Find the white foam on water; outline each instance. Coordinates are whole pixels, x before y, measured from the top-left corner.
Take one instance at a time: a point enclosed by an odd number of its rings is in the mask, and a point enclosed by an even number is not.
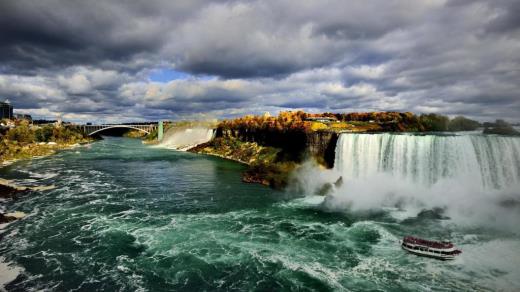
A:
[[[265,260],[272,262],[278,262],[282,264],[286,269],[294,271],[302,271],[308,275],[313,278],[318,279],[328,284],[336,289],[342,289],[343,287],[340,281],[345,275],[345,271],[338,269],[331,269],[318,262],[310,262],[306,259],[299,260],[293,256],[287,256],[280,254],[274,254],[260,259]]]
[[[475,282],[499,291],[512,291],[520,289],[520,241],[511,239],[497,239],[492,241],[469,244],[464,244],[460,246],[463,251],[459,260],[459,264],[464,266],[464,270],[470,275],[478,274],[484,276],[472,278]]]
[[[56,177],[58,174],[54,172],[49,172],[39,173],[27,170],[19,169],[17,171],[28,174],[31,178],[40,179],[48,179]]]
[[[5,289],[5,285],[11,282],[17,278],[24,270],[23,268],[15,266],[11,263],[7,262],[5,262],[5,258],[4,258],[0,256],[0,291],[6,291]]]

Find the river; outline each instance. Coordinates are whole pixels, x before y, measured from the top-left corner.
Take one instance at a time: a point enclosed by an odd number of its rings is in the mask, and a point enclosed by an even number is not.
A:
[[[512,290],[520,288],[519,256],[520,238],[517,231],[480,224],[460,224],[451,220],[438,220],[429,215],[399,217],[402,212],[391,209],[355,210],[329,208],[321,204],[323,198],[273,190],[259,185],[242,183],[239,177],[244,165],[218,158],[142,145],[140,141],[126,138],[107,138],[102,141],[44,158],[18,162],[0,169],[0,176],[24,184],[55,185],[56,189],[41,193],[30,193],[9,204],[6,208],[25,212],[28,216],[7,226],[0,235],[0,258],[19,274],[4,287],[9,291],[64,290],[85,291],[104,290],[133,291],[212,290],[263,291],[286,290],[312,291],[343,290],[425,291],[434,290]],[[455,261],[445,262],[411,255],[400,249],[399,240],[406,235],[452,239],[464,252]]]

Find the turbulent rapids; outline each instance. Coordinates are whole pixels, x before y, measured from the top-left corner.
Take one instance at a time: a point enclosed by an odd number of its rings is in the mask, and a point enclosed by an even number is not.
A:
[[[457,179],[469,181],[473,184],[477,184],[484,189],[501,189],[520,183],[520,139],[511,137],[472,135],[449,136],[437,135],[420,135],[370,134],[344,134],[339,137],[336,153],[336,162],[335,169],[347,178],[361,178],[370,176],[380,173],[386,173],[397,179],[404,180],[426,186],[430,186],[443,179]]]
[[[322,204],[323,197],[303,197],[302,192],[279,192],[254,184],[243,184],[240,179],[243,165],[213,157],[143,145],[138,139],[108,138],[90,145],[32,161],[21,161],[0,169],[0,176],[20,185],[54,185],[55,189],[30,193],[6,204],[7,211],[22,211],[28,215],[0,230],[0,287],[10,291],[293,291],[427,291],[434,290],[459,291],[520,290],[520,237],[514,226],[503,228],[508,222],[518,226],[518,210],[511,202],[502,206],[495,201],[496,197],[518,194],[513,185],[518,179],[518,141],[503,137],[446,137],[390,135],[343,135],[339,141],[336,169],[305,177],[307,183],[324,178],[335,180],[341,174],[344,182],[327,201],[330,208]],[[398,241],[408,235],[438,240],[449,239],[465,252],[448,264],[403,252]],[[184,131],[167,142],[181,148],[194,142]],[[445,221],[420,211],[448,205]],[[209,137],[209,132],[200,130],[198,137]],[[463,174],[471,174],[470,180],[463,178]],[[384,205],[397,206],[387,210]],[[353,207],[342,208],[343,203]]]

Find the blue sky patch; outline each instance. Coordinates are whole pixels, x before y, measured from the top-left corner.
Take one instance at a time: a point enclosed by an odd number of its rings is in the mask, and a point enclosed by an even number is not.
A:
[[[158,69],[152,71],[149,76],[150,81],[159,82],[168,82],[174,80],[181,80],[188,79],[194,75],[192,75],[184,72],[171,69]]]

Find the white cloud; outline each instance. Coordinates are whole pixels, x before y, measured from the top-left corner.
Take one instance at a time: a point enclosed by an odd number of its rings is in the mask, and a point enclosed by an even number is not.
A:
[[[82,74],[77,73],[70,76],[59,76],[58,79],[59,84],[64,87],[67,92],[71,94],[75,94],[88,93],[92,88],[90,81],[88,80],[86,76]]]

